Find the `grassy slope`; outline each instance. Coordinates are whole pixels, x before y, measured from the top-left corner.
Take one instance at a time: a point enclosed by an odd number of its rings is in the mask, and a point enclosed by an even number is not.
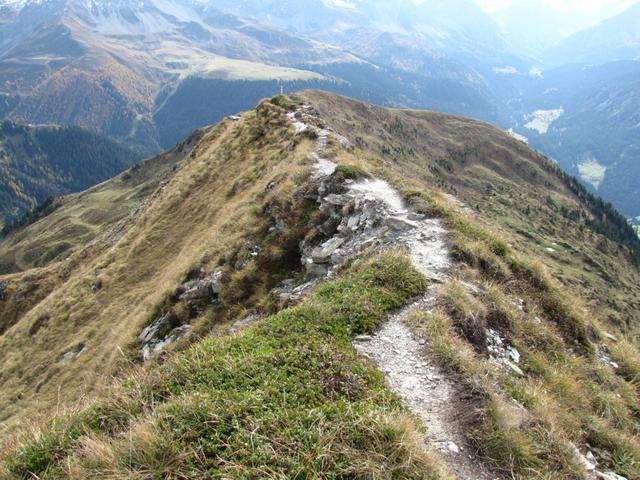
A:
[[[60,401],[68,402],[78,398],[79,392],[93,393],[109,382],[112,374],[127,361],[122,354],[154,312],[173,291],[189,269],[207,259],[212,263],[244,243],[246,234],[263,223],[254,215],[256,206],[273,198],[285,198],[294,187],[293,179],[306,169],[307,154],[311,144],[294,139],[284,116],[272,118],[251,112],[240,122],[225,122],[214,128],[207,130],[182,167],[115,245],[111,245],[109,235],[103,236],[72,255],[68,261],[3,278],[9,282],[5,301],[0,302],[0,318],[14,326],[0,337],[1,387],[6,394],[1,401],[2,421],[7,425],[15,425],[22,417],[38,411],[46,412]],[[81,343],[87,345],[81,361],[65,364],[61,356]],[[89,287],[99,277],[104,287],[94,294]],[[16,292],[25,289],[24,301],[16,303]],[[280,121],[267,131],[264,125]],[[266,189],[273,182],[274,188]]]
[[[33,473],[40,478],[280,478],[439,478],[438,469],[421,448],[415,421],[408,417],[398,400],[383,386],[381,374],[363,362],[349,342],[354,334],[371,331],[389,312],[426,288],[426,282],[402,255],[392,253],[358,265],[345,277],[321,288],[303,304],[273,316],[238,336],[207,339],[158,369],[124,383],[109,401],[101,402],[48,428],[42,437],[13,452],[4,472],[13,478],[29,478]]]
[[[322,471],[351,478],[386,478],[379,469],[388,468],[399,478],[427,478],[435,469],[428,459],[410,462],[407,447],[396,440],[406,420],[381,421],[387,414],[400,412],[393,400],[385,405],[378,377],[359,366],[346,342],[362,325],[347,333],[343,327],[356,317],[376,325],[384,310],[400,303],[410,294],[406,267],[382,291],[362,287],[391,257],[322,289],[301,307],[278,314],[236,339],[211,337],[158,368],[153,364],[114,390],[104,390],[104,380],[90,373],[77,380],[78,371],[119,364],[113,350],[126,345],[152,312],[200,258],[211,266],[230,256],[228,244],[246,244],[248,228],[255,236],[264,226],[264,219],[251,214],[295,194],[298,175],[305,171],[311,143],[295,141],[278,108],[264,104],[237,124],[224,123],[206,135],[192,158],[123,240],[104,255],[89,259],[87,272],[71,273],[67,291],[77,298],[53,294],[42,305],[60,312],[72,311],[74,322],[49,322],[47,343],[27,336],[42,306],[27,314],[0,341],[8,355],[2,377],[5,391],[21,393],[2,406],[9,415],[53,404],[57,385],[64,386],[62,401],[69,405],[81,387],[109,393],[116,399],[55,422],[8,456],[14,478],[32,468],[56,476],[62,467],[72,479],[103,475],[143,477],[151,472],[171,478],[208,471],[244,478],[290,478],[292,471],[307,479]],[[471,295],[455,281],[443,287],[441,305],[435,315],[416,318],[416,327],[431,338],[442,361],[462,376],[483,406],[474,435],[481,453],[514,478],[584,478],[565,443],[570,440],[582,447],[588,442],[607,466],[632,479],[639,478],[640,450],[637,440],[639,358],[636,340],[637,321],[619,322],[615,316],[632,309],[636,286],[624,283],[638,275],[622,248],[598,235],[565,225],[560,207],[583,208],[564,183],[541,159],[499,132],[483,124],[431,113],[383,111],[325,94],[307,93],[304,97],[362,148],[349,151],[335,147],[336,160],[388,177],[421,212],[442,216],[453,232],[452,247],[457,258],[469,266],[456,272],[457,279],[482,286],[480,293]],[[526,377],[516,378],[496,369],[475,339],[482,326],[497,328],[522,354]],[[581,263],[561,274],[565,265],[544,249],[536,237],[552,228],[556,244],[568,243],[584,254],[576,262],[584,262],[592,252],[599,262],[616,262],[617,279],[608,280],[592,266],[577,278]],[[40,352],[52,342],[60,353],[66,349],[55,337],[67,334],[71,325],[80,332],[73,340],[88,339],[89,353],[79,361],[60,367]],[[367,387],[350,399],[349,387],[333,397],[318,387],[327,383],[323,370],[361,379]],[[93,268],[108,257],[105,296],[85,292]],[[443,188],[480,207],[477,220],[462,213],[439,193]],[[614,371],[598,361],[596,346],[604,344],[620,368]],[[257,277],[245,269],[233,276],[233,286],[241,289]],[[300,350],[309,361],[310,383],[300,384]],[[614,281],[623,285],[618,306],[607,301]],[[27,352],[34,364],[17,364],[17,352]],[[48,375],[37,394],[24,387]],[[516,219],[528,205],[539,212],[524,220]],[[328,352],[339,353],[329,366],[314,359],[327,358]],[[224,183],[215,173],[222,162],[226,166]],[[621,337],[619,343],[606,339],[605,329]],[[349,386],[351,381],[330,379],[329,385]],[[93,343],[84,333],[94,331],[102,343]],[[301,425],[312,441],[300,444]],[[246,383],[268,395],[253,397]],[[193,206],[214,205],[197,216]],[[539,198],[542,187],[555,201]],[[228,304],[228,310],[242,316],[242,310]],[[395,301],[378,304],[378,295]],[[360,477],[346,466],[362,468]],[[217,208],[227,202],[226,216]],[[472,151],[461,158],[460,147]],[[291,457],[291,447],[303,454]],[[586,307],[576,297],[588,298]],[[14,381],[20,374],[27,384]]]

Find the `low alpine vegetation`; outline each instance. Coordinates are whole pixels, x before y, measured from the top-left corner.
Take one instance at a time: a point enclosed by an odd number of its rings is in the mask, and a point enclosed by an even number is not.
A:
[[[3,467],[8,478],[247,478],[408,478],[415,479],[442,478],[434,461],[425,453],[420,432],[397,398],[384,387],[381,374],[361,359],[350,344],[353,336],[374,330],[389,312],[425,290],[427,282],[401,253],[391,252],[356,264],[342,278],[320,287],[303,303],[268,318],[237,336],[206,339],[155,371],[150,370],[118,387],[111,401],[99,403],[79,413],[55,420],[38,434],[23,440],[18,448],[5,456]]]

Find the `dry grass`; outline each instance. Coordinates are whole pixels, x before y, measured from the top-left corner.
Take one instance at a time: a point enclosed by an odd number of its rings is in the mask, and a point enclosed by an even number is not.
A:
[[[292,190],[297,177],[308,169],[310,142],[299,143],[276,107],[266,106],[264,115],[248,112],[239,123],[228,122],[205,133],[186,161],[170,182],[114,246],[99,242],[75,254],[67,264],[55,264],[46,270],[33,282],[42,293],[27,295],[24,308],[16,308],[12,328],[0,337],[1,385],[4,395],[0,402],[1,419],[7,427],[17,426],[21,420],[38,411],[47,414],[58,404],[70,404],[83,395],[97,395],[121,368],[128,368],[128,359],[123,353],[157,306],[162,304],[184,277],[190,268],[208,257],[212,264],[245,241],[246,232],[254,231],[261,223],[253,213],[254,206],[271,198],[286,197]],[[78,361],[67,363],[61,361],[63,354],[82,341],[87,347]],[[10,277],[10,294],[33,273]],[[47,327],[33,334],[33,325],[46,316]],[[93,294],[89,287],[98,277],[104,287]],[[236,195],[228,197],[229,185],[238,184]],[[12,307],[13,303],[2,302],[2,308]],[[275,188],[266,189],[274,181]]]

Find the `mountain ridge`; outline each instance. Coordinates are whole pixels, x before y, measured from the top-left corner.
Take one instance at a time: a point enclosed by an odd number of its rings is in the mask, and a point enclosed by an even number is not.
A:
[[[637,346],[640,273],[627,246],[596,230],[594,220],[614,225],[556,166],[518,141],[485,123],[440,113],[386,109],[323,92],[311,91],[264,100],[254,109],[203,130],[179,147],[165,165],[168,177],[153,180],[141,208],[134,207],[123,228],[110,229],[80,245],[65,259],[1,278],[0,318],[4,321],[0,340],[3,428],[16,430],[24,416],[39,411],[45,418],[42,430],[8,449],[1,467],[8,477],[78,478],[156,474],[200,478],[238,474],[259,477],[269,470],[285,478],[300,473],[322,477],[394,471],[399,477],[445,479],[458,467],[455,453],[426,450],[420,423],[406,418],[412,403],[383,381],[376,358],[359,357],[356,347],[379,345],[378,329],[398,307],[412,307],[402,323],[429,351],[429,358],[456,388],[474,393],[459,399],[459,411],[475,412],[459,444],[476,465],[503,477],[528,477],[534,465],[541,478],[588,478],[581,458],[591,451],[599,472],[636,476],[640,447],[634,435],[635,376],[639,370]],[[58,404],[68,407],[69,415],[47,420]],[[246,442],[260,419],[260,444]],[[104,185],[107,190],[122,186],[122,176]],[[416,347],[410,346],[416,361],[426,361]],[[74,409],[81,395],[90,402]],[[63,205],[52,218],[66,214]],[[320,451],[328,460],[316,462]]]

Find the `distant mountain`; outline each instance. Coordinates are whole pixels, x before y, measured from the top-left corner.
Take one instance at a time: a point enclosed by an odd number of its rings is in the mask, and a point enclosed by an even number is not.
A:
[[[622,13],[605,21],[598,25],[579,32],[572,35],[547,52],[544,57],[547,62],[554,64],[583,63],[592,64],[608,62],[614,60],[635,59],[640,57],[640,3],[637,3]]]
[[[0,124],[0,224],[11,218],[16,218],[26,211],[38,205],[49,197],[81,191],[110,178],[126,169],[140,158],[138,154],[107,139],[75,127],[41,126],[27,126],[5,121]]]
[[[0,116],[24,123],[59,123],[76,125],[116,138],[147,155],[170,146],[197,127],[216,122],[226,115],[249,108],[263,97],[304,88],[320,88],[387,105],[437,109],[498,122],[502,114],[491,87],[473,65],[465,65],[456,55],[474,55],[481,50],[502,52],[505,47],[495,33],[494,24],[469,0],[459,0],[460,4],[433,0],[419,7],[407,1],[402,14],[388,2],[367,2],[350,9],[315,0],[300,2],[247,1],[143,0],[131,1],[26,0],[22,2],[4,2],[8,20],[0,26]],[[452,10],[464,11],[474,8],[463,21],[453,22],[449,17]],[[373,41],[356,42],[367,36]]]
[[[429,0],[419,3],[409,0],[302,0],[298,1],[254,0],[0,0],[0,117],[20,123],[51,123],[75,125],[112,138],[148,156],[171,147],[195,129],[250,108],[262,98],[309,88],[326,90],[384,106],[430,109],[477,118],[523,135],[572,173],[578,175],[626,212],[638,211],[622,193],[631,190],[615,182],[617,167],[628,184],[635,169],[633,114],[609,117],[611,135],[601,136],[597,121],[603,121],[604,104],[625,112],[633,110],[635,94],[622,91],[630,86],[619,62],[600,71],[562,65],[560,69],[545,68],[541,51],[590,19],[588,15],[559,20],[556,10],[525,2],[489,16],[471,0]],[[596,63],[614,52],[633,52],[640,9],[637,5],[623,15],[571,37],[585,40],[567,40],[582,52],[559,55],[560,61]],[[605,178],[600,180],[601,166],[581,174],[577,165],[592,163],[589,156],[594,149],[579,145],[582,140],[598,138],[598,163],[607,167]],[[539,25],[535,30],[517,21],[524,19]],[[543,134],[527,126],[542,126]],[[605,98],[608,90],[613,96],[608,104]]]
[[[307,41],[224,14],[198,2],[170,0],[109,1],[55,0],[31,1],[7,6],[14,9],[14,20],[0,26],[0,114],[6,118],[27,123],[59,123],[75,125],[117,138],[145,153],[157,152],[167,141],[159,136],[153,116],[184,80],[194,77],[223,79],[227,81],[242,79],[254,80],[313,81],[328,80],[315,73],[287,67],[305,63],[357,62],[354,56],[329,46]],[[221,111],[210,107],[209,124],[238,109]]]

